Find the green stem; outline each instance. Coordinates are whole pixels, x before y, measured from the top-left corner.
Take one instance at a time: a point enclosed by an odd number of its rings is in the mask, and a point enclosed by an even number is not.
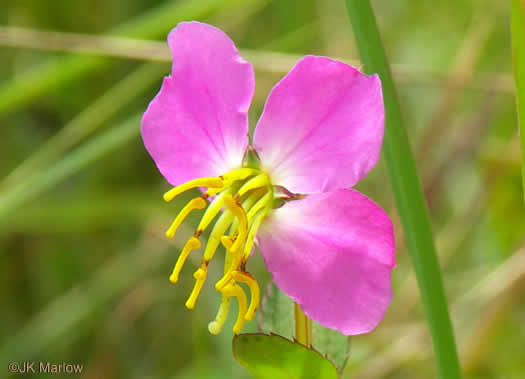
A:
[[[513,64],[513,69],[516,86],[516,98],[518,121],[520,131],[521,147],[522,167],[523,189],[525,196],[525,2],[518,0],[512,0],[512,42]]]
[[[369,73],[378,73],[381,79],[385,104],[385,131],[383,149],[395,199],[414,267],[432,338],[440,378],[452,379],[461,378],[461,372],[448,308],[425,201],[406,133],[402,121],[401,113],[389,66],[384,51],[374,15],[369,0],[345,0],[365,71]]]
[[[295,315],[295,320],[296,340],[300,343],[308,348],[312,348],[312,322],[310,318],[303,313],[298,303],[294,303]]]

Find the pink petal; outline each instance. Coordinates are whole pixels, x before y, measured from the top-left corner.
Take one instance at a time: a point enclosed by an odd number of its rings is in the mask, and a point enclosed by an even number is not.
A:
[[[264,222],[258,234],[258,245],[268,270],[279,288],[299,304],[307,315],[326,327],[339,330],[342,334],[351,335],[369,332],[380,322],[392,298],[391,271],[394,265],[394,238],[392,224],[388,216],[379,206],[355,190],[345,189],[327,193],[310,195],[301,200],[293,201],[272,212]]]
[[[254,134],[254,144],[264,166],[271,175],[274,183],[282,185],[292,192],[305,193],[325,192],[353,186],[375,165],[378,159],[384,131],[384,110],[380,79],[377,75],[367,76],[350,66],[324,57],[307,56],[298,62],[294,68],[274,87],[269,96]]]
[[[179,23],[168,35],[168,42],[173,54],[173,63],[171,76],[165,78],[161,90],[150,104],[142,119],[142,135],[146,148],[167,181],[174,185],[199,177],[220,175],[241,165],[243,155],[248,143],[248,120],[247,113],[254,91],[254,75],[252,65],[241,58],[234,44],[229,37],[220,30],[207,24],[195,22]]]

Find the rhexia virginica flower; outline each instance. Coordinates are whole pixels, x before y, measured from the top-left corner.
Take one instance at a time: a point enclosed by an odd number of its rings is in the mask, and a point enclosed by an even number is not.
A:
[[[186,303],[187,308],[193,309],[207,276],[207,266],[221,242],[226,248],[224,276],[214,285],[222,296],[216,319],[208,325],[211,333],[218,334],[226,320],[231,297],[237,298],[239,312],[233,331],[239,334],[245,321],[253,318],[260,299],[259,287],[254,277],[246,271],[246,264],[256,243],[277,286],[297,303],[307,315],[321,324],[347,335],[364,333],[373,329],[382,318],[392,297],[391,272],[394,265],[394,240],[392,224],[385,212],[367,197],[351,189],[377,163],[384,131],[384,111],[380,79],[377,75],[367,76],[350,66],[324,57],[306,56],[272,89],[255,130],[252,147],[249,143],[247,114],[254,90],[254,74],[251,64],[243,59],[228,36],[215,27],[197,22],[180,23],[167,37],[173,56],[172,75],[165,78],[161,90],[150,104],[142,119],[142,135],[146,148],[167,181],[175,187],[163,195],[166,202],[191,188],[201,188],[203,195],[192,200],[184,207],[166,233],[170,239],[191,210],[207,208],[195,233],[184,246],[170,278],[175,283],[190,251],[201,247],[200,236],[217,217],[205,247],[201,265],[194,274],[195,286]],[[249,307],[245,291],[238,283],[246,284],[250,292]]]

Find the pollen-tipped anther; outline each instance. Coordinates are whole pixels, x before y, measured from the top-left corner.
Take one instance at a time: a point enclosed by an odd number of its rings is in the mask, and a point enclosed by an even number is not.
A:
[[[208,329],[210,333],[214,335],[218,335],[221,331],[228,317],[230,301],[230,297],[223,294],[221,297],[221,302],[215,320],[208,324]]]
[[[186,243],[181,252],[172,273],[169,279],[171,283],[177,283],[179,275],[182,268],[189,254],[192,250],[200,248],[201,244],[199,240],[195,237],[191,237]]]
[[[245,294],[241,287],[235,283],[229,284],[220,291],[225,295],[230,297],[235,296],[238,302],[238,316],[233,328],[233,332],[237,335],[241,331],[245,320],[245,316],[247,311],[247,299]]]
[[[193,199],[184,206],[184,207],[176,217],[172,224],[166,232],[165,234],[167,238],[173,238],[178,228],[191,211],[195,209],[202,209],[206,207],[206,201],[202,197],[198,197]]]
[[[231,274],[232,279],[238,282],[247,284],[250,290],[250,294],[251,298],[250,301],[250,305],[244,317],[247,322],[252,320],[259,305],[260,301],[260,290],[257,282],[254,277],[250,274],[246,272],[236,271],[232,271]]]
[[[205,187],[209,188],[220,189],[224,187],[224,183],[222,179],[218,177],[206,177],[204,178],[199,178],[192,180],[180,185],[173,188],[165,193],[163,197],[166,202],[169,202],[182,193],[188,190],[199,187]]]
[[[190,310],[194,308],[197,299],[200,293],[207,276],[207,271],[206,266],[201,266],[193,275],[196,280],[196,282],[192,291],[185,305]]]
[[[268,177],[259,170],[248,168],[240,168],[227,173],[223,176],[197,179],[174,188],[164,195],[165,201],[170,201],[179,194],[187,190],[198,187],[207,187],[206,193],[188,202],[179,213],[166,233],[167,238],[174,238],[177,229],[192,210],[205,208],[209,204],[205,211],[194,235],[184,245],[170,277],[172,283],[178,282],[180,272],[191,251],[202,247],[199,238],[214,220],[218,216],[206,243],[201,265],[193,275],[196,281],[192,291],[185,304],[188,309],[194,308],[207,276],[207,267],[221,243],[226,249],[226,257],[223,277],[214,286],[222,295],[220,306],[215,320],[209,323],[208,328],[211,334],[219,334],[227,319],[231,297],[237,297],[239,313],[233,329],[234,333],[240,333],[245,321],[252,320],[260,301],[260,293],[258,284],[250,274],[245,272],[246,250],[252,250],[253,239],[262,219],[269,209],[273,195]],[[247,285],[250,291],[250,305],[247,304],[247,295],[239,283]]]

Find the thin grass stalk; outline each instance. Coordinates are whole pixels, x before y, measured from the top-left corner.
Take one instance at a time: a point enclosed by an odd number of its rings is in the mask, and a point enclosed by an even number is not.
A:
[[[453,331],[432,233],[425,201],[406,133],[402,121],[401,112],[391,74],[372,9],[368,0],[345,0],[365,72],[370,73],[378,73],[382,82],[385,105],[385,132],[383,150],[395,200],[402,224],[419,286],[431,334],[440,379],[461,379],[461,373]]]
[[[520,131],[522,166],[523,190],[525,199],[525,1],[521,0],[512,0],[512,40],[513,66],[516,89],[516,97],[518,120]]]

